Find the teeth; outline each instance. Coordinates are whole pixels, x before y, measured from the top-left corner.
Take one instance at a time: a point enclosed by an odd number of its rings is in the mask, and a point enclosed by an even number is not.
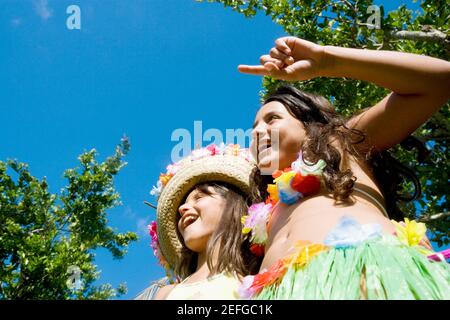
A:
[[[270,144],[266,144],[268,145],[260,146],[259,151],[260,152],[261,152],[271,147],[271,145]]]
[[[197,220],[197,217],[190,216],[186,218],[184,222],[185,227],[186,227],[191,224]]]

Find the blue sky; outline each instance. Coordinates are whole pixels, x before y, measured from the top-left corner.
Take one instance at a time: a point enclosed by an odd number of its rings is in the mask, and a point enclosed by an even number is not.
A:
[[[226,129],[240,128],[245,130],[251,127],[254,114],[258,107],[258,93],[261,88],[261,78],[238,74],[236,65],[258,63],[260,55],[267,52],[276,38],[285,35],[281,28],[262,14],[250,20],[218,4],[198,3],[193,0],[68,0],[1,0],[0,7],[0,112],[2,116],[0,159],[15,158],[30,165],[32,174],[39,178],[47,177],[51,191],[58,192],[65,184],[62,175],[65,169],[76,166],[78,154],[96,147],[102,159],[111,154],[124,133],[131,139],[132,149],[127,159],[128,163],[116,179],[116,186],[122,197],[123,205],[110,211],[108,216],[111,225],[121,232],[136,231],[141,239],[131,245],[124,259],[115,262],[105,250],[97,251],[96,262],[102,272],[100,283],[108,282],[115,286],[124,281],[128,286],[128,293],[123,299],[132,298],[152,281],[164,275],[151,252],[146,226],[155,216],[154,210],[144,205],[143,200],[153,201],[149,193],[159,174],[170,161],[171,150],[178,142],[170,140],[174,129],[183,128],[193,132],[194,121],[201,119],[204,131],[209,128]],[[81,30],[68,30],[66,26],[66,8],[74,3],[81,8]],[[396,7],[402,1],[390,1],[388,8]]]

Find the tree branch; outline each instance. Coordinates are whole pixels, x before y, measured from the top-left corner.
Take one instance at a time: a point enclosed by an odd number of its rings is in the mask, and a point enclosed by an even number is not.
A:
[[[425,216],[418,219],[419,222],[428,222],[444,218],[450,216],[450,212],[442,212],[440,213],[434,214]]]
[[[355,7],[347,0],[342,0],[342,2],[344,2],[348,8],[352,10],[355,14],[355,17],[357,13],[356,6]]]
[[[422,41],[442,43],[448,45],[447,35],[439,30],[431,29],[427,32],[421,31],[401,31],[391,32],[391,37],[397,39],[403,39],[417,41]]]
[[[144,205],[145,204],[149,206],[154,209],[158,209],[156,208],[158,207],[146,201],[144,201]]]
[[[430,140],[450,140],[450,135],[440,136],[426,135],[428,136],[424,136],[420,137],[423,142],[426,142]]]

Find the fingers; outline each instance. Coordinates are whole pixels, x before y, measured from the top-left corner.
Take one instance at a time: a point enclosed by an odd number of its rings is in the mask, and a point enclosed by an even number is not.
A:
[[[257,66],[243,65],[239,65],[238,68],[239,71],[243,73],[255,75],[259,75],[263,76],[270,75],[270,71],[268,70],[263,66]]]
[[[261,65],[265,65],[267,62],[271,62],[275,64],[280,68],[283,67],[284,63],[284,62],[278,59],[275,59],[273,58],[269,55],[264,55],[260,57],[260,61]]]
[[[286,41],[287,38],[280,38],[275,41],[276,47],[278,50],[282,52],[286,55],[291,55],[291,50]]]
[[[265,63],[264,66],[265,69],[272,73],[275,73],[280,71],[280,69],[276,63],[272,62],[268,61],[270,62]]]
[[[264,68],[268,71],[270,76],[276,79],[287,80],[288,80],[288,76],[292,73],[291,66],[285,66],[281,68],[280,68],[275,64],[272,62],[267,62],[264,66]]]
[[[279,78],[286,73],[284,69],[280,69],[274,62],[266,62],[263,66],[259,66],[241,65],[238,66],[238,70],[243,73],[255,75],[266,76],[271,76],[277,78]]]
[[[279,59],[273,58],[269,55],[262,55],[260,59],[261,66],[239,65],[238,70],[243,73],[258,75],[272,75],[280,73],[282,68],[285,66],[285,63]]]
[[[270,57],[283,61],[285,64],[289,65],[293,63],[294,63],[294,59],[291,56],[287,55],[276,48],[275,47],[270,50]]]
[[[277,76],[283,73],[283,68],[287,66],[291,65],[295,62],[293,58],[286,53],[291,51],[282,38],[276,40],[276,44],[280,49],[274,47],[270,50],[270,54],[261,56],[260,59],[261,66],[243,65],[238,65],[238,70],[243,73],[257,75],[265,76],[269,75],[273,76]]]
[[[266,63],[271,62],[277,66],[278,68],[282,68],[285,65],[284,62],[279,59],[272,58],[270,55],[266,54],[267,55],[262,56],[259,59],[259,63],[261,63],[261,65],[265,65]]]

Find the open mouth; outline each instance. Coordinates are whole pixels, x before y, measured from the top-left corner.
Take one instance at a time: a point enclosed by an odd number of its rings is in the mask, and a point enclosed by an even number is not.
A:
[[[182,225],[183,229],[185,229],[192,224],[198,219],[198,215],[188,214],[184,216],[183,215]]]
[[[259,159],[260,157],[265,155],[265,153],[267,153],[271,147],[271,142],[266,140],[266,141],[259,142],[258,147],[258,155]]]

